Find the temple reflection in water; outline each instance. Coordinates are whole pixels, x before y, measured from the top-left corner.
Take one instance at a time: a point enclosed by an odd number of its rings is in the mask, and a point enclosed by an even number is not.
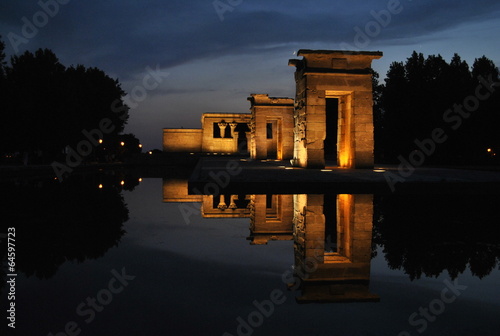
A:
[[[370,266],[372,246],[373,195],[342,195],[294,195],[294,214],[293,223],[295,255],[295,269],[301,280],[302,295],[297,298],[300,303],[317,302],[340,302],[379,301],[379,297],[369,292]]]
[[[301,290],[300,294],[297,298],[298,303],[323,302],[356,302],[379,301],[379,297],[369,292],[370,266],[372,247],[373,205],[373,195],[308,195],[304,194],[288,195],[234,195],[229,194],[211,195],[188,195],[187,180],[164,180],[163,189],[164,202],[201,203],[201,215],[206,218],[250,218],[250,243],[256,245],[266,244],[270,241],[283,240],[293,240],[295,257],[294,276],[295,282],[289,284],[290,288]]]

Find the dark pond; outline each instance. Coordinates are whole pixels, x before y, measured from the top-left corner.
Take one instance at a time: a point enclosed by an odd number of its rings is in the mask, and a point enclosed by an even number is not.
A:
[[[239,195],[200,196],[188,195],[186,180],[171,178],[143,178],[138,174],[109,171],[91,175],[74,175],[62,184],[51,179],[0,182],[2,280],[2,328],[10,333],[8,305],[15,302],[15,329],[18,335],[293,335],[312,336],[361,335],[500,335],[500,197],[476,195],[305,195],[247,195],[243,189]],[[9,275],[7,236],[10,227],[15,229],[15,277]],[[8,282],[15,278],[14,290]],[[15,300],[7,294],[15,290]]]

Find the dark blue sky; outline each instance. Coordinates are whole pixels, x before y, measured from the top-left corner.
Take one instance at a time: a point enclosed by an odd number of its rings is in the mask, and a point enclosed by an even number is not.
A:
[[[500,2],[493,0],[463,1],[415,0],[363,0],[343,1],[327,0],[305,1],[223,0],[194,0],[144,1],[120,0],[101,1],[63,0],[19,1],[0,0],[0,33],[7,45],[7,54],[44,47],[52,49],[65,65],[80,64],[99,67],[114,78],[118,78],[127,92],[141,86],[148,67],[159,68],[166,74],[158,87],[147,92],[147,96],[134,104],[126,131],[135,133],[147,148],[161,148],[162,127],[199,127],[201,112],[247,112],[249,107],[246,97],[251,93],[268,93],[273,96],[294,96],[293,68],[287,66],[288,61],[298,49],[353,49],[385,52],[383,58],[374,62],[374,67],[383,77],[392,61],[404,61],[414,50],[428,54],[440,54],[448,60],[456,52],[471,65],[475,58],[485,55],[500,65],[500,47],[498,35],[500,28]],[[24,29],[27,21],[35,25],[36,32]],[[47,4],[46,8],[44,15],[41,4]],[[369,34],[360,38],[359,31]]]

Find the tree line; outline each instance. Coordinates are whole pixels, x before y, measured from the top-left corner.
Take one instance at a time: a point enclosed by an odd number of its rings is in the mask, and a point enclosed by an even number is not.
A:
[[[8,65],[4,50],[5,44],[0,40],[0,153],[4,162],[47,163],[57,160],[63,161],[69,151],[76,151],[76,147],[83,141],[92,142],[91,148],[85,148],[85,160],[99,161],[115,159],[126,150],[124,138],[127,145],[134,145],[134,152],[139,152],[139,140],[132,134],[122,134],[128,119],[129,109],[123,101],[125,94],[118,81],[110,77],[98,68],[80,65],[65,67],[50,49],[39,49],[33,53],[28,51],[18,56],[12,56]],[[91,132],[98,129],[103,120],[109,120],[108,130],[101,139],[88,139],[90,133],[95,137],[101,132]],[[120,113],[114,113],[112,106],[120,106]]]
[[[448,63],[441,55],[429,55],[426,59],[422,53],[415,52],[404,62],[393,62],[387,73],[384,84],[379,84],[376,73],[374,77],[375,156],[377,162],[396,162],[408,157],[412,151],[423,150],[416,144],[427,139],[432,139],[433,131],[438,130],[445,141],[436,145],[431,155],[426,156],[425,164],[459,164],[496,163],[500,154],[500,133],[498,129],[500,122],[500,87],[499,70],[493,61],[484,56],[476,59],[471,67],[456,53]]]

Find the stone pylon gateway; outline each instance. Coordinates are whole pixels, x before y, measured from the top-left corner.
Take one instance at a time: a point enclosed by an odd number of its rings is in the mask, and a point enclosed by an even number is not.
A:
[[[295,166],[307,168],[324,168],[326,159],[343,168],[372,168],[374,163],[373,104],[373,97],[371,63],[373,59],[378,59],[382,57],[382,52],[319,50],[299,50],[298,55],[304,59],[291,59],[288,64],[296,67],[295,77],[296,85],[296,92],[294,114],[295,121],[294,138],[294,157],[291,163]]]

